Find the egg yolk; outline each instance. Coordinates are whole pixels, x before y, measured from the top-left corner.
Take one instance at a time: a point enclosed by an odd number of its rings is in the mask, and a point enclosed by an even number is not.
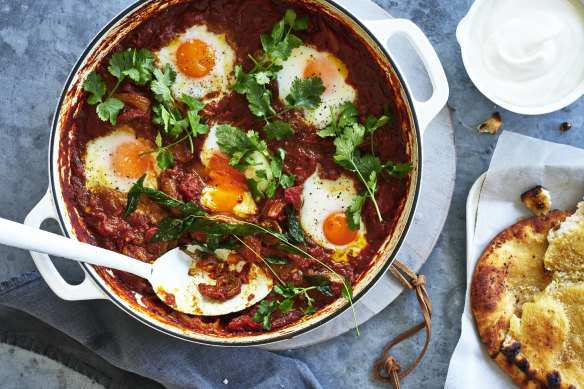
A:
[[[112,169],[117,176],[134,180],[138,179],[144,174],[150,171],[154,170],[154,163],[151,153],[140,157],[138,155],[151,149],[148,144],[138,139],[134,141],[127,141],[119,144],[112,150],[111,159]]]
[[[243,201],[243,194],[249,190],[246,179],[244,174],[237,169],[229,165],[229,161],[225,156],[215,153],[210,160],[207,169],[207,187],[211,187],[215,189],[209,193],[210,201],[209,207],[218,212],[232,213],[234,207]]]
[[[212,47],[206,43],[198,39],[190,39],[183,42],[178,48],[176,54],[176,62],[180,71],[187,76],[195,78],[199,78],[208,74],[215,65],[215,53]]]
[[[340,246],[353,242],[357,236],[358,230],[352,231],[348,228],[346,217],[347,218],[346,212],[339,211],[331,214],[326,218],[323,224],[323,231],[326,238],[330,243]]]
[[[311,78],[318,77],[322,79],[323,84],[325,88],[325,93],[331,89],[329,88],[339,82],[340,74],[341,69],[334,64],[325,56],[319,56],[311,59],[307,64],[304,70],[303,76],[306,80],[306,78]]]

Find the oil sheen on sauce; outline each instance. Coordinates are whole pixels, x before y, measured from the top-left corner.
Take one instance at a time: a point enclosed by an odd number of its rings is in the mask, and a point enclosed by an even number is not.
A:
[[[580,0],[490,0],[483,3],[477,11],[470,27],[468,47],[471,66],[474,73],[473,78],[499,99],[517,106],[534,107],[546,105],[557,101],[570,94],[584,79],[584,6]]]

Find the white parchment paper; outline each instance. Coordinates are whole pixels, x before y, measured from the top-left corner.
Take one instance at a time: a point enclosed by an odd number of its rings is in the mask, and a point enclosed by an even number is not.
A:
[[[469,299],[469,287],[476,264],[485,247],[500,231],[517,222],[519,217],[530,217],[534,215],[520,200],[520,194],[536,185],[542,185],[550,191],[553,209],[574,210],[578,201],[584,196],[584,150],[573,147],[540,140],[507,131],[500,135],[487,175],[480,193],[474,230],[467,231],[469,241],[467,245],[467,287],[465,307],[462,318],[462,329],[460,339],[452,356],[445,386],[447,388],[515,388],[513,381],[493,362],[480,341]],[[467,215],[467,223],[472,223],[474,215]]]

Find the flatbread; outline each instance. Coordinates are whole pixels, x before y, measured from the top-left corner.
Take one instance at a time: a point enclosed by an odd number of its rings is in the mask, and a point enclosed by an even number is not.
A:
[[[552,282],[552,273],[544,269],[544,256],[548,246],[547,234],[572,213],[555,210],[546,215],[526,219],[513,225],[499,233],[486,248],[477,264],[471,286],[471,306],[476,319],[479,333],[490,355],[513,380],[522,388],[538,388],[546,386],[531,379],[530,366],[516,351],[518,345],[510,344],[503,348],[513,317],[521,318],[524,304],[530,302]]]
[[[545,266],[548,270],[569,271],[584,271],[584,201],[579,203],[577,211],[571,216],[565,220],[557,230],[551,230],[548,236],[549,247],[544,257]]]

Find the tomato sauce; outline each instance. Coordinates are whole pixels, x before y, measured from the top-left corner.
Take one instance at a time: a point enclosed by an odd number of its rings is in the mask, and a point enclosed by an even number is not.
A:
[[[117,80],[107,72],[107,62],[111,54],[131,47],[158,50],[192,25],[205,23],[211,32],[226,33],[226,40],[235,51],[238,63],[246,72],[254,66],[247,57],[261,52],[260,34],[270,33],[273,25],[281,19],[288,8],[294,9],[299,17],[308,16],[310,21],[308,29],[297,33],[304,43],[333,54],[345,64],[348,70],[347,82],[357,91],[356,105],[362,124],[368,115],[381,116],[386,103],[397,120],[378,129],[372,140],[367,136],[362,146],[364,152],[370,151],[371,144],[383,163],[390,160],[397,164],[408,162],[402,123],[408,121],[403,112],[395,103],[396,93],[389,84],[387,77],[361,39],[348,27],[337,22],[327,15],[283,1],[259,0],[203,0],[170,6],[142,23],[124,39],[105,59],[98,70],[110,90]],[[127,194],[112,190],[88,191],[85,185],[84,162],[85,145],[90,140],[112,131],[112,126],[96,117],[95,106],[89,105],[84,101],[68,124],[72,136],[69,146],[69,181],[63,183],[63,192],[69,209],[80,213],[82,222],[77,234],[85,237],[88,242],[122,253],[146,262],[151,262],[177,245],[204,239],[204,232],[192,233],[178,241],[148,244],[163,217],[177,216],[177,211],[142,199],[137,212],[123,219]],[[274,198],[258,203],[258,214],[251,221],[258,223],[270,219],[280,223],[285,220],[284,205],[299,209],[301,185],[320,165],[320,176],[331,180],[339,177],[342,171],[354,179],[358,190],[364,189],[356,175],[341,168],[333,159],[334,147],[332,138],[321,138],[316,134],[317,128],[302,121],[300,112],[290,111],[278,118],[289,123],[296,134],[286,141],[266,140],[270,149],[283,148],[286,153],[283,173],[296,175],[296,186],[285,190],[279,187]],[[347,262],[336,262],[331,259],[331,251],[320,246],[308,238],[306,251],[354,283],[367,267],[382,243],[392,231],[404,203],[410,179],[390,178],[380,180],[380,189],[376,197],[384,221],[379,221],[371,199],[366,201],[361,215],[367,230],[367,247]],[[251,334],[265,331],[261,324],[252,320],[257,305],[236,313],[213,318],[192,316],[175,311],[157,297],[147,281],[126,273],[115,271],[115,278],[123,290],[141,293],[141,301],[154,313],[194,330],[216,335]],[[177,167],[158,174],[158,189],[184,202],[198,201],[205,177],[198,156],[205,136],[198,136],[194,141],[194,154],[184,143],[171,148]],[[128,123],[142,136],[154,140],[159,128],[151,120],[150,102],[155,103],[153,96],[147,87],[139,87],[125,79],[118,90],[128,102],[119,116],[118,123]],[[272,265],[283,281],[308,286],[301,276],[325,273],[323,267],[314,260],[283,252],[254,235],[243,239],[263,256],[278,255],[289,259],[289,264]],[[244,96],[233,92],[220,100],[206,105],[203,112],[207,117],[248,130],[255,130],[262,136],[262,124],[250,111]],[[272,331],[300,320],[306,307],[305,296],[299,296],[291,310],[284,314],[278,310],[271,315]],[[207,295],[228,298],[245,280],[237,280],[231,276],[223,276],[225,289],[207,287]],[[317,311],[341,296],[341,283],[332,283],[333,297],[328,297],[313,290],[309,291]],[[237,253],[250,262],[258,262],[258,257],[245,247]],[[272,81],[273,105],[277,111],[284,108],[277,98],[278,90]],[[273,291],[266,299],[272,300],[278,296]]]

